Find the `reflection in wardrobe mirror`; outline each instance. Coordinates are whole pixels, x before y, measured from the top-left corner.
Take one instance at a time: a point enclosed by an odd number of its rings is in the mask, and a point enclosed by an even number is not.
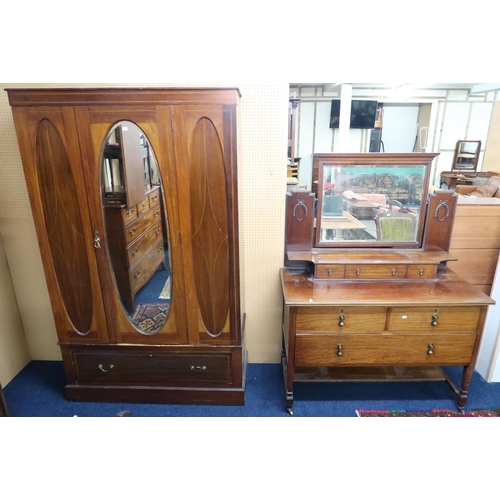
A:
[[[133,325],[144,334],[152,334],[160,330],[167,320],[170,307],[172,284],[170,268],[168,230],[168,220],[162,183],[157,161],[151,144],[144,132],[134,123],[127,121],[121,121],[112,128],[105,141],[102,156],[102,194],[106,236],[106,243],[116,286],[124,309]]]

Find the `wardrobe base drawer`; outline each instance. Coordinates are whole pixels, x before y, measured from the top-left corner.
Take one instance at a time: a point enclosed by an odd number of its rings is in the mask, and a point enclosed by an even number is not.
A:
[[[449,365],[465,365],[471,361],[475,338],[475,334],[451,334],[393,335],[381,334],[361,335],[296,335],[295,365],[304,367],[311,366],[374,366]]]
[[[162,352],[125,353],[118,351],[99,351],[85,352],[73,351],[72,354],[77,384],[138,385],[168,385],[230,384],[232,380],[231,353],[204,354],[200,353]]]

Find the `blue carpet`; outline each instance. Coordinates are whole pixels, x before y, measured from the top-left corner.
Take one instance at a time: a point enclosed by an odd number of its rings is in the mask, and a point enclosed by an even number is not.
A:
[[[65,380],[62,362],[48,361],[32,361],[3,389],[11,417],[100,417],[115,416],[118,412],[128,410],[136,417],[289,417],[285,410],[283,378],[280,364],[248,364],[245,407],[186,405],[94,403],[70,402],[63,397]],[[385,410],[428,411],[434,409],[447,409],[456,410],[456,396],[446,382],[404,383],[295,383],[294,417],[356,417],[355,410]],[[500,383],[488,383],[475,371],[472,380],[466,410],[498,408],[500,404]],[[460,379],[461,368],[446,369],[457,385]]]

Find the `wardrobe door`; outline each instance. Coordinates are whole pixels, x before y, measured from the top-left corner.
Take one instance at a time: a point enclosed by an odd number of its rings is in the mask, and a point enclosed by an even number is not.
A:
[[[186,277],[190,342],[195,343],[222,344],[234,344],[241,341],[240,322],[238,259],[237,245],[238,239],[236,200],[235,105],[193,105],[174,107],[174,130],[177,174],[182,188],[180,192],[182,233],[188,236],[183,239],[183,253]]]
[[[171,345],[188,343],[183,282],[182,255],[180,245],[176,180],[172,162],[170,127],[159,122],[156,106],[118,106],[106,105],[97,107],[79,107],[76,112],[85,168],[86,182],[89,187],[89,200],[93,222],[101,237],[101,249],[98,253],[98,261],[109,325],[110,341],[117,343]],[[121,181],[121,189],[109,190],[109,173],[114,168]],[[106,161],[113,156],[104,152],[114,148],[121,151],[120,164],[114,166]],[[126,296],[124,289],[136,287],[134,279],[143,280],[136,295]],[[139,146],[144,152],[141,158],[138,152]],[[134,202],[130,201],[134,191]],[[142,170],[139,176],[136,170]]]
[[[88,210],[85,181],[83,175],[79,144],[74,113],[71,107],[41,107],[30,108],[14,107],[13,113],[28,190],[29,194],[58,335],[61,343],[96,343],[109,341],[102,301],[102,296],[95,254],[99,241],[95,237]]]

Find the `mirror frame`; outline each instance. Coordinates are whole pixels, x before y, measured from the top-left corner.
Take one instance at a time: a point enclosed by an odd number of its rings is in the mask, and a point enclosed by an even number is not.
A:
[[[428,200],[429,182],[433,159],[437,156],[435,153],[329,153],[327,154],[314,154],[318,167],[318,180],[317,205],[314,244],[315,248],[353,248],[368,249],[387,248],[410,249],[421,248],[423,244]],[[322,221],[324,173],[325,167],[357,167],[360,166],[400,167],[411,166],[424,166],[424,175],[422,188],[420,216],[416,228],[416,241],[406,242],[373,241],[342,240],[333,242],[321,240],[321,225],[317,221]]]
[[[456,146],[452,166],[451,171],[458,173],[461,172],[476,172],[481,149],[481,140],[458,140]],[[461,154],[473,154],[473,162],[467,167],[457,168],[458,161]],[[471,143],[476,144],[476,149],[475,153],[465,153],[461,151],[461,145],[466,143]]]

